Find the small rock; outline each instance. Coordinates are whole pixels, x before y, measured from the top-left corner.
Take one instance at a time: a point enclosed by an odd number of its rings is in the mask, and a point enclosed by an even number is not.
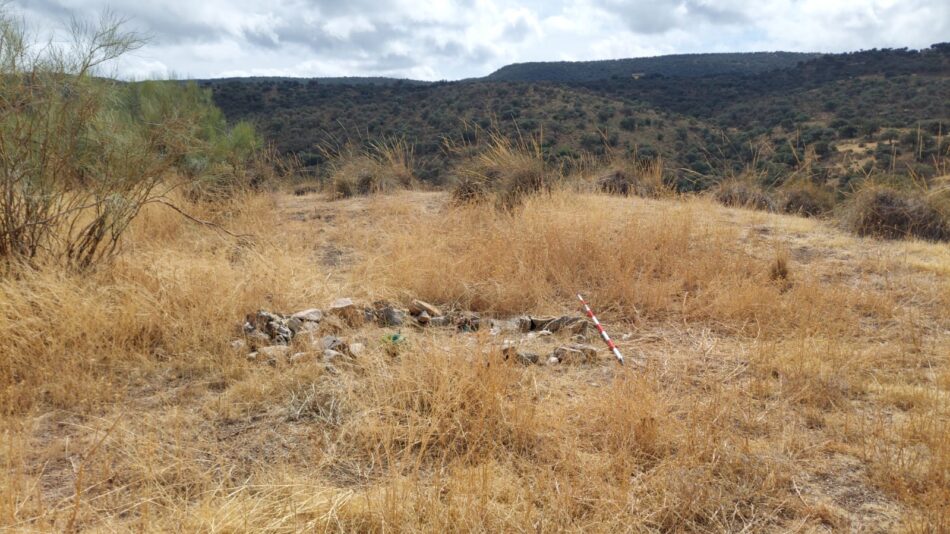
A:
[[[432,318],[428,312],[423,311],[417,315],[416,319],[419,324],[424,326],[430,323]]]
[[[312,343],[316,347],[325,350],[335,350],[340,347],[345,346],[345,342],[341,338],[334,336],[325,336]]]
[[[482,322],[480,316],[473,312],[465,312],[467,313],[460,314],[456,321],[459,330],[465,332],[471,332],[479,330]]]
[[[417,316],[426,313],[431,317],[441,316],[442,312],[435,306],[424,301],[416,299],[411,302],[409,308],[409,313],[414,316]]]
[[[331,363],[344,357],[344,354],[338,351],[329,349],[323,351],[322,356],[322,361],[325,363]]]
[[[573,344],[569,345],[557,347],[551,355],[557,358],[560,363],[575,364],[589,363],[596,360],[597,350],[592,346],[580,344]]]
[[[299,319],[305,322],[320,322],[323,318],[323,313],[321,310],[313,308],[299,311],[291,315],[291,319]]]
[[[556,365],[560,363],[560,361],[557,357],[552,355],[548,358],[547,363],[549,365]]]
[[[247,347],[247,342],[242,339],[233,339],[229,344],[230,348],[236,352],[244,351]]]
[[[452,324],[451,318],[444,316],[435,316],[430,319],[428,323],[429,326],[437,327],[441,327],[448,326]]]
[[[499,320],[493,319],[490,320],[491,330],[496,336],[499,333],[510,333],[523,331],[521,324],[518,320]]]
[[[404,322],[406,314],[404,311],[390,306],[387,306],[380,309],[377,314],[378,316],[378,321],[381,326],[401,326]]]
[[[547,328],[548,324],[556,320],[556,317],[529,317],[530,325],[530,330],[535,331]]]
[[[291,317],[286,323],[287,328],[295,335],[300,332],[304,324],[302,320],[298,318]]]
[[[275,346],[263,347],[257,350],[260,356],[270,358],[275,358],[287,356],[290,352],[290,347],[282,345],[273,345]]]
[[[554,334],[549,330],[541,330],[537,332],[537,336],[541,337],[550,336]]]
[[[341,298],[332,302],[328,311],[329,313],[341,318],[348,326],[353,327],[361,326],[365,322],[366,318],[363,311],[357,308],[357,307],[351,298]]]
[[[349,345],[349,351],[351,355],[355,357],[361,355],[365,350],[365,345],[361,343],[353,343]]]
[[[256,361],[259,355],[259,353],[255,351],[251,352],[247,355],[247,359],[250,361]]]
[[[246,338],[252,348],[266,346],[271,343],[271,339],[268,335],[263,332],[256,330],[254,330],[246,336]]]
[[[289,361],[293,364],[300,363],[310,358],[311,354],[306,352],[297,352],[290,356]]]
[[[511,359],[522,365],[531,365],[539,363],[539,358],[538,354],[518,350],[515,346],[508,346],[502,349],[502,352],[506,360]]]

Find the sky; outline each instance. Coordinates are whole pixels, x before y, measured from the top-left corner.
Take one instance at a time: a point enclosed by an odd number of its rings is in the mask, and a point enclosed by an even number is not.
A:
[[[950,39],[950,0],[512,0],[350,0],[13,0],[0,8],[11,11],[30,27],[39,40],[60,34],[72,18],[94,20],[107,9],[127,20],[126,28],[148,37],[147,44],[113,65],[114,76],[129,79],[162,78],[204,78],[245,76],[382,76],[431,80],[450,80],[483,76],[504,65],[517,62],[609,59],[681,53],[760,51],[838,52],[885,47],[923,48]]]

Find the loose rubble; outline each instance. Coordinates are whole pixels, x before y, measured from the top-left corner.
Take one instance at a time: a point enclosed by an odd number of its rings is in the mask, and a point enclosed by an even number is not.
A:
[[[249,359],[273,364],[282,359],[295,363],[317,361],[329,366],[360,356],[367,349],[363,343],[349,342],[343,337],[351,329],[359,328],[368,323],[395,329],[455,328],[459,332],[476,332],[486,327],[494,337],[503,334],[517,335],[523,341],[560,334],[569,335],[574,342],[557,346],[548,356],[520,348],[506,340],[502,349],[504,359],[522,365],[556,364],[573,365],[589,364],[597,361],[597,348],[584,343],[593,331],[593,324],[586,318],[574,316],[522,316],[506,319],[483,318],[478,313],[467,311],[444,312],[438,307],[419,299],[413,300],[405,309],[387,301],[377,301],[371,306],[360,306],[352,298],[338,298],[325,309],[309,308],[287,315],[278,314],[263,310],[247,315],[242,329],[244,336],[229,343],[233,351],[246,353]],[[404,336],[396,332],[397,337],[402,340]],[[296,340],[305,335],[303,343]]]

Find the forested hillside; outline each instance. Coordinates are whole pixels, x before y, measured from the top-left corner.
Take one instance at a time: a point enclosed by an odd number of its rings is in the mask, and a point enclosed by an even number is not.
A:
[[[950,45],[940,44],[924,50],[890,49],[821,56],[781,53],[687,55],[601,62],[512,65],[482,79],[428,84],[391,80],[357,80],[241,79],[203,81],[230,120],[251,119],[282,151],[297,154],[306,166],[319,174],[327,147],[388,137],[401,137],[414,146],[421,179],[435,183],[444,182],[452,173],[452,153],[444,150],[446,143],[475,142],[475,129],[496,129],[511,137],[539,136],[546,159],[568,166],[586,154],[636,155],[639,159],[665,158],[667,179],[683,190],[700,190],[751,168],[765,186],[774,186],[799,173],[807,161],[809,175],[841,185],[876,172],[930,178],[944,173],[943,158],[949,149],[944,135],[950,117]],[[616,75],[634,68],[645,72],[639,76]],[[538,79],[547,81],[497,81],[506,79]]]

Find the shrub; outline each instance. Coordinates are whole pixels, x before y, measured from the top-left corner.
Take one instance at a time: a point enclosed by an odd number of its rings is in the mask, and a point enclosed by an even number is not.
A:
[[[177,175],[192,183],[229,163],[231,171],[239,170],[259,149],[256,135],[249,124],[229,129],[206,91],[172,82],[121,84],[99,76],[100,67],[142,44],[134,34],[122,32],[120,20],[106,15],[97,27],[73,23],[73,45],[50,44],[38,48],[18,21],[0,13],[0,125],[0,215],[0,259],[37,264],[41,257],[79,268],[86,268],[112,255],[132,220],[150,203],[168,203],[164,195],[179,184],[171,180]]]
[[[809,181],[803,183],[788,185],[783,189],[780,199],[780,207],[783,212],[811,217],[819,216],[828,213],[834,208],[835,202],[834,193]]]
[[[771,197],[759,186],[748,179],[732,178],[723,181],[713,188],[714,199],[727,206],[771,211],[775,211],[775,204]]]
[[[599,190],[605,193],[625,196],[632,195],[653,198],[670,195],[672,188],[664,181],[662,160],[642,161],[638,160],[633,162],[623,162],[614,165],[610,171],[600,176],[597,180],[597,186]]]
[[[502,209],[510,209],[520,204],[525,196],[539,192],[547,188],[553,175],[547,168],[541,150],[540,142],[536,140],[526,141],[522,139],[513,141],[497,132],[489,134],[488,146],[461,164],[457,170],[456,183],[452,193],[453,202],[460,204],[490,200]]]
[[[950,239],[950,220],[935,204],[934,199],[919,191],[901,191],[888,186],[872,185],[859,190],[848,202],[844,210],[843,221],[846,227],[858,235],[893,239],[913,237],[934,241],[946,240]]]
[[[411,189],[415,183],[413,168],[413,147],[403,140],[394,138],[372,143],[366,148],[359,149],[352,145],[348,145],[328,158],[331,170],[330,191],[335,198],[346,198],[357,195],[368,195],[391,192],[400,189]]]

